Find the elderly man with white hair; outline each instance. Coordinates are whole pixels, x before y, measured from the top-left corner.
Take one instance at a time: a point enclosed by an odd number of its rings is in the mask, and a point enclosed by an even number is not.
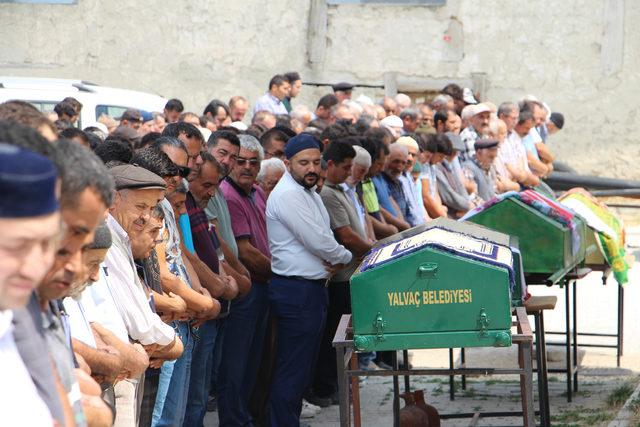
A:
[[[410,226],[415,226],[423,224],[428,218],[426,210],[422,201],[421,195],[422,191],[420,181],[416,184],[412,178],[411,173],[415,164],[418,160],[419,152],[419,147],[417,142],[412,138],[408,136],[403,136],[394,143],[406,147],[408,152],[407,160],[405,169],[399,177],[400,183],[401,181],[406,196],[408,208],[411,213],[409,220]],[[420,185],[419,189],[416,185]]]
[[[398,138],[402,135],[403,131],[403,121],[398,116],[394,115],[390,115],[380,120],[380,127],[387,129],[393,136],[394,140]]]
[[[354,145],[353,147],[356,153],[356,155],[353,160],[351,172],[344,183],[340,184],[345,193],[352,202],[357,212],[360,222],[370,239],[374,239],[373,229],[370,222],[367,219],[364,208],[356,191],[358,184],[363,180],[371,166],[371,156],[367,150],[360,146]]]
[[[390,144],[389,151],[382,173],[372,178],[380,207],[380,212],[386,222],[394,225],[400,230],[405,230],[411,227],[410,222],[411,222],[410,213],[407,200],[403,186],[399,179],[406,168],[408,153],[407,147],[400,144]]]
[[[407,95],[403,93],[398,93],[394,98],[394,100],[396,104],[396,108],[394,114],[399,115],[401,111],[411,106],[412,102],[411,98]]]
[[[270,193],[275,187],[286,170],[286,166],[282,160],[278,158],[272,157],[261,162],[260,170],[256,178],[259,185],[265,193],[266,198],[268,198]]]

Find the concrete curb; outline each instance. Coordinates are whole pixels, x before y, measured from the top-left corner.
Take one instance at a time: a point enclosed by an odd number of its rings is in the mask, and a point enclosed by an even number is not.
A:
[[[608,427],[630,427],[630,421],[634,415],[630,407],[633,400],[640,397],[640,385],[639,383],[634,391],[627,400],[616,416],[616,418],[608,424]]]

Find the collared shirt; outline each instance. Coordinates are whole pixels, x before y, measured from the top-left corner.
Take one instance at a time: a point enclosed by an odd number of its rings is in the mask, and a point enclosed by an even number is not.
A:
[[[322,189],[320,195],[329,215],[331,230],[335,230],[342,227],[348,227],[362,239],[367,241],[367,238],[364,225],[358,214],[357,208],[350,197],[345,191],[343,186],[334,184],[327,180]],[[332,279],[336,281],[348,281],[351,275],[356,268],[358,263],[354,258],[345,268],[337,272]]]
[[[356,186],[351,186],[345,182],[339,185],[352,203],[356,210],[360,223],[365,231],[366,229],[366,225],[365,212],[364,208],[360,202],[357,192]],[[374,192],[375,195],[375,189]]]
[[[398,179],[394,179],[384,172],[381,175],[383,179],[387,184],[389,195],[397,204],[404,219],[411,224],[416,220],[412,217],[412,213],[409,208],[407,197],[405,193],[403,183]]]
[[[459,174],[454,168],[455,163],[445,160],[435,166],[439,193],[443,204],[450,208],[449,214],[453,215],[457,211],[466,211],[470,209],[470,199]]]
[[[266,198],[262,189],[256,184],[253,185],[250,193],[248,194],[234,182],[231,178],[227,177],[220,185],[220,189],[224,195],[227,202],[232,223],[231,222],[233,232],[236,239],[245,238],[249,238],[250,244],[261,252],[265,257],[270,258],[269,242],[267,234],[265,213],[266,209]]]
[[[214,243],[218,241],[214,237],[214,225],[209,223],[204,210],[198,206],[192,194],[189,192],[186,199],[186,206],[190,221],[191,230],[195,249],[198,256],[214,273],[219,274],[219,241],[217,248]]]
[[[547,123],[542,123],[541,125],[536,128],[541,139],[541,142],[546,143],[546,141],[549,135],[548,130]]]
[[[272,255],[272,271],[277,274],[285,276],[298,276],[310,279],[325,279],[328,275],[324,267],[324,262],[335,264],[341,263],[346,264],[352,260],[352,254],[343,246],[337,243],[331,231],[329,215],[314,187],[310,189],[306,189],[294,180],[290,173],[286,172],[267,199],[266,217],[270,251]]]
[[[69,324],[71,332],[71,336],[76,339],[93,348],[98,348],[86,314],[84,307],[81,301],[70,297],[63,298],[64,307],[69,319]]]
[[[60,424],[64,424],[64,414],[61,401],[56,389],[52,365],[47,346],[42,322],[40,306],[37,297],[34,291],[26,307],[14,310],[13,327],[13,337],[21,358],[40,396],[46,404],[55,420]],[[5,390],[14,390],[6,387]],[[0,400],[1,403],[7,400]]]
[[[410,173],[405,171],[398,178],[401,183],[407,204],[407,209],[409,213],[407,219],[411,226],[415,226],[423,224],[425,221],[426,211],[421,199],[419,204],[416,195],[416,187],[414,182]]]
[[[221,237],[237,258],[238,254],[238,250],[231,224],[231,220],[227,203],[221,191],[216,191],[215,195],[210,199],[205,210],[206,215],[210,221],[217,220],[218,224],[218,230],[220,233]]]
[[[168,268],[173,274],[177,276],[186,284],[191,286],[191,281],[188,275],[187,270],[182,257],[180,234],[173,210],[172,206],[168,200],[165,197],[159,204],[164,214],[164,221],[165,227],[164,240],[166,244],[166,260]]]
[[[469,126],[460,132],[460,137],[466,148],[464,151],[460,151],[459,154],[461,161],[465,161],[470,160],[475,153],[475,149],[474,144],[479,139],[479,135],[476,131],[473,126],[469,125]]]
[[[0,311],[0,373],[4,386],[0,388],[0,416],[3,425],[12,426],[53,426],[53,420],[48,407],[39,395],[28,371],[19,353],[14,340],[12,323],[13,315],[11,310]],[[40,349],[41,352],[48,356],[46,349]]]
[[[436,198],[438,188],[437,187],[436,171],[434,165],[432,165],[428,162],[422,164],[422,170],[419,178],[422,180],[427,180],[429,185],[429,194],[432,198]]]
[[[534,155],[535,158],[539,160],[539,155],[535,144],[542,142],[542,139],[539,134],[536,128],[532,127],[529,132],[522,140],[522,145],[525,147],[526,151]]]
[[[259,111],[267,110],[275,115],[282,114],[289,114],[283,102],[268,92],[261,97],[257,100],[254,109],[254,114]]]
[[[129,336],[127,328],[117,307],[110,287],[107,283],[109,279],[109,270],[103,262],[99,269],[99,279],[94,283],[82,292],[81,300],[85,310],[85,314],[89,323],[96,322],[111,332],[122,341],[128,343],[129,341]]]
[[[529,168],[526,154],[526,150],[517,132],[511,131],[502,143],[498,146],[498,157],[504,165],[510,164],[518,168],[523,169],[528,172],[530,172],[530,168]]]
[[[386,179],[383,177],[383,173],[381,173],[372,178],[372,180],[376,193],[376,197],[379,203],[379,206],[386,210],[395,217],[398,217],[400,213],[396,211],[396,210],[391,201],[389,186]]]
[[[71,345],[71,334],[65,318],[66,314],[61,314],[58,308],[58,300],[50,301],[41,314],[43,327],[49,353],[54,363],[62,385],[66,393],[74,415],[75,424],[79,427],[87,425],[87,421],[83,410],[81,401],[82,397],[79,385],[75,375],[75,361]]]
[[[112,294],[117,308],[127,328],[130,337],[144,345],[152,344],[167,345],[175,339],[175,332],[173,328],[164,322],[151,310],[148,300],[136,271],[128,236],[125,231],[110,214],[107,219],[107,223],[112,235],[113,243],[107,254],[104,262],[110,275],[107,284]]]

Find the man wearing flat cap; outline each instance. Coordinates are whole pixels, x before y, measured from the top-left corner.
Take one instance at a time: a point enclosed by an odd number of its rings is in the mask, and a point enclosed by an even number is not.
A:
[[[342,82],[332,85],[332,88],[336,97],[340,103],[345,100],[350,100],[352,96],[352,91],[354,87],[352,84],[345,82]]]
[[[157,175],[137,165],[123,165],[109,169],[116,186],[116,196],[106,221],[112,235],[112,245],[105,258],[107,285],[113,295],[116,306],[124,322],[130,337],[144,346],[149,356],[169,360],[177,358],[182,354],[183,347],[173,328],[161,320],[159,316],[152,311],[145,289],[137,274],[131,249],[131,235],[141,232],[149,220],[152,211],[164,197],[165,181]],[[116,402],[116,425],[129,425],[135,421],[138,408],[135,397],[139,382],[126,379],[116,384],[115,388]]]
[[[316,355],[324,327],[328,297],[326,285],[328,279],[352,260],[352,254],[337,242],[331,230],[329,216],[320,196],[315,191],[321,167],[321,155],[319,142],[315,137],[303,133],[289,140],[285,148],[287,170],[270,195],[267,202],[266,217],[270,251],[272,256],[272,275],[269,291],[270,306],[277,323],[277,360],[272,382],[269,405],[271,426],[294,426],[299,424],[303,393],[309,384]]]
[[[464,163],[465,173],[469,179],[473,179],[477,186],[477,196],[481,198],[485,202],[500,193],[511,190],[518,190],[509,186],[509,184],[496,174],[495,162],[498,152],[498,147],[499,141],[496,139],[480,139],[475,142],[474,147],[475,153],[472,158]]]
[[[0,351],[3,361],[0,365],[0,374],[6,386],[0,394],[0,425],[52,425],[54,418],[60,425],[64,422],[60,401],[51,411],[40,396],[16,347],[11,325],[14,310],[25,306],[36,287],[53,264],[56,246],[55,241],[59,234],[61,224],[58,199],[57,170],[49,160],[35,153],[5,144],[0,143],[0,232],[2,236],[0,242]]]

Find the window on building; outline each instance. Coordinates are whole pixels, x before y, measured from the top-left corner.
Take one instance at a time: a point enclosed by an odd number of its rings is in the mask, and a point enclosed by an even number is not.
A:
[[[446,4],[446,0],[327,0],[327,4],[333,5],[346,4],[385,4],[408,5],[413,5],[436,6],[441,6]]]
[[[0,3],[15,3],[36,4],[76,4],[78,0],[0,0]]]

